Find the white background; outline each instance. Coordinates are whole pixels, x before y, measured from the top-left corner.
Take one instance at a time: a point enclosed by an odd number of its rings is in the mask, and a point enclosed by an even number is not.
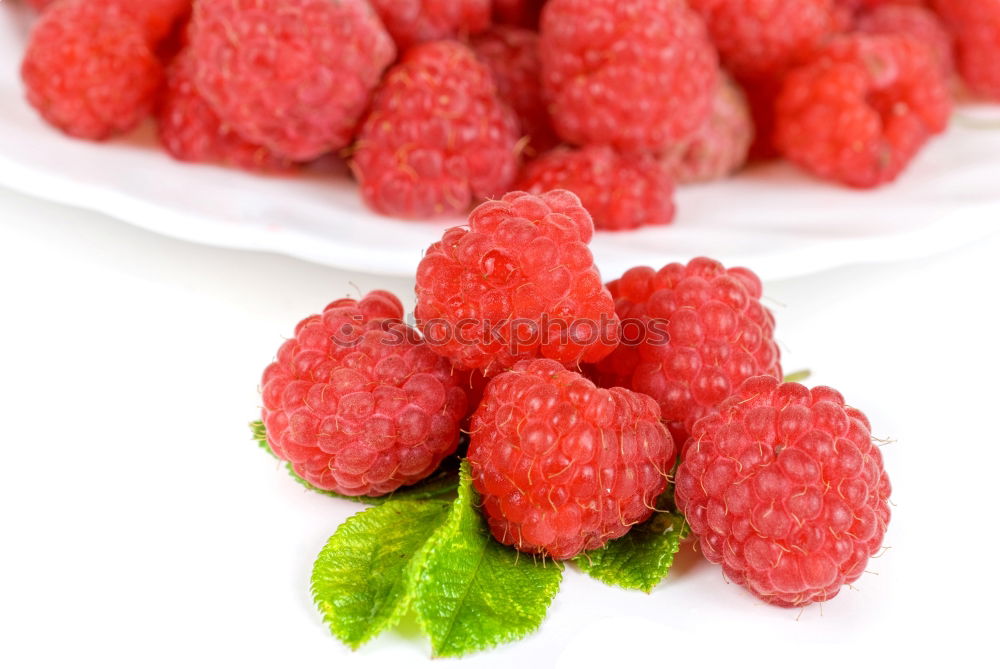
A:
[[[408,282],[350,274],[274,255],[213,249],[163,238],[106,218],[0,191],[0,409],[3,456],[0,472],[0,664],[9,667],[97,664],[109,667],[207,665],[259,667],[409,666],[424,663],[430,652],[411,621],[353,654],[327,633],[309,598],[308,578],[313,558],[337,525],[358,507],[302,490],[251,442],[246,424],[257,416],[259,374],[298,320],[344,294],[384,287],[410,299]],[[976,667],[995,659],[997,478],[1000,456],[998,304],[1000,237],[923,261],[850,267],[766,285],[766,295],[777,314],[786,370],[811,367],[814,382],[834,385],[869,416],[877,436],[894,440],[883,450],[895,491],[886,554],[870,563],[871,573],[827,604],[792,611],[761,605],[685,545],[672,575],[649,596],[608,588],[570,569],[542,630],[525,641],[461,660],[463,666],[791,666],[894,666],[909,659]]]

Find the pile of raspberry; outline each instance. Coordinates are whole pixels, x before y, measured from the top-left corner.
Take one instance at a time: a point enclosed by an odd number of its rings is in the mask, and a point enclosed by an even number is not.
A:
[[[752,271],[702,257],[658,268],[636,267],[605,285],[590,250],[595,221],[581,199],[565,189],[537,192],[513,191],[475,207],[464,226],[450,228],[424,253],[416,275],[414,319],[407,321],[399,298],[378,290],[358,299],[340,299],[301,321],[262,375],[262,417],[269,449],[312,487],[344,495],[384,496],[423,480],[456,453],[468,461],[478,505],[495,540],[525,553],[563,561],[597,550],[649,520],[657,509],[673,508],[683,514],[704,556],[756,596],[779,606],[799,606],[827,600],[861,576],[870,557],[879,552],[889,520],[890,483],[867,418],[833,388],[784,383],[773,314],[762,304],[763,284]]]
[[[753,162],[782,156],[817,178],[868,189],[897,179],[932,137],[946,129],[956,95],[1000,101],[1000,0],[360,0],[29,0],[40,12],[21,66],[28,100],[45,120],[73,137],[100,140],[130,132],[152,115],[164,148],[177,160],[228,165],[254,171],[293,172],[332,155],[347,162],[367,206],[384,215],[418,220],[459,215],[514,188],[537,194],[556,188],[574,191],[590,211],[598,230],[624,230],[673,222],[675,186],[726,178]]]

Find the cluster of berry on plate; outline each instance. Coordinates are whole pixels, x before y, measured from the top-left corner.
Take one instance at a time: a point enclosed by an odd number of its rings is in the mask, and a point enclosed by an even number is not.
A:
[[[762,285],[756,274],[703,257],[654,269],[640,266],[604,285],[588,246],[595,229],[590,214],[572,192],[556,189],[539,194],[515,191],[475,207],[466,225],[449,229],[424,254],[416,275],[415,327],[407,324],[399,298],[379,290],[358,299],[341,299],[302,321],[263,374],[261,440],[309,486],[347,496],[390,497],[428,478],[454,453],[464,458],[485,526],[495,540],[518,551],[559,562],[594,554],[655,521],[663,508],[682,515],[708,561],[722,565],[727,577],[769,603],[794,607],[827,600],[861,576],[870,557],[879,552],[889,519],[890,484],[868,420],[834,389],[783,381],[773,314],[761,303]]]
[[[152,113],[164,148],[181,161],[224,163],[253,170],[287,171],[331,153],[346,157],[366,203],[380,213],[409,219],[466,213],[472,205],[515,188],[536,194],[560,187],[582,198],[598,229],[620,230],[674,219],[673,184],[725,178],[751,160],[782,156],[819,177],[864,189],[894,180],[932,136],[946,129],[956,91],[1000,100],[1000,0],[349,0],[30,0],[43,11],[31,35],[22,70],[29,100],[47,121],[73,136],[98,140],[129,131]]]

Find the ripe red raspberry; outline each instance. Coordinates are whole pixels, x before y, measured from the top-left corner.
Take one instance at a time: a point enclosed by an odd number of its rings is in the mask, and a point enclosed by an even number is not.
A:
[[[252,170],[285,170],[292,167],[292,163],[262,146],[246,141],[223,123],[215,112],[194,86],[194,73],[197,66],[189,50],[183,50],[173,61],[167,71],[167,82],[157,110],[158,131],[161,142],[171,155],[183,161],[225,164]]]
[[[691,7],[703,17],[712,40],[718,50],[723,64],[738,78],[754,78],[764,76],[776,76],[789,67],[809,58],[834,29],[834,11],[833,0],[689,0]]]
[[[413,48],[389,71],[376,94],[371,110],[358,135],[352,166],[366,202],[379,213],[406,218],[421,218],[466,212],[474,201],[504,193],[516,175],[516,147],[519,134],[516,120],[510,109],[499,100],[491,74],[465,45],[451,41],[424,43]]]
[[[911,36],[929,47],[932,51],[943,72],[949,76],[955,71],[953,51],[953,39],[938,15],[927,7],[913,4],[883,4],[861,12],[855,17],[855,28],[860,32],[875,34],[899,34]]]
[[[673,199],[674,183],[667,167],[650,156],[642,154],[620,155],[609,147],[592,145],[580,149],[562,148],[554,150],[528,163],[523,170],[516,185],[517,189],[537,194],[556,189],[564,189],[574,192],[591,215],[597,229],[616,230],[631,229],[646,225],[667,224],[673,220],[675,212]]]
[[[162,69],[138,23],[115,3],[91,2],[87,0],[63,0],[45,11],[31,31],[21,70],[28,100],[47,121],[71,136],[99,140],[133,129],[150,113],[163,78]]]
[[[195,84],[223,120],[243,137],[296,161],[307,161],[348,144],[385,67],[396,57],[392,41],[365,0],[200,0],[195,6],[190,32],[190,46],[198,65]]]
[[[593,233],[593,221],[576,196],[568,191],[554,191],[537,196],[521,192],[508,193],[502,199],[483,203],[470,214],[468,226],[448,229],[441,240],[430,247],[418,266],[416,319],[427,341],[436,352],[447,357],[460,369],[480,369],[488,376],[501,372],[521,360],[544,356],[569,366],[600,360],[618,345],[618,324],[611,295],[603,286],[588,245]]]
[[[441,40],[480,32],[490,25],[491,0],[369,0],[402,52],[418,43]]]
[[[538,25],[540,16],[545,0],[493,0],[493,17],[495,22],[502,25],[511,25],[535,29]]]
[[[835,180],[856,188],[870,188],[894,180],[903,170],[931,136],[945,130],[951,111],[951,100],[946,81],[929,48],[908,36],[856,34],[837,38],[814,62],[790,72],[776,103],[775,144],[786,157],[822,178]]]
[[[715,260],[697,257],[686,264],[672,263],[657,271],[647,267],[633,268],[608,286],[616,300],[616,310],[622,322],[622,343],[616,351],[597,365],[595,376],[603,387],[622,386],[650,396],[659,402],[663,417],[678,443],[682,443],[696,421],[714,409],[746,379],[763,373],[781,378],[780,354],[774,338],[774,316],[761,304],[762,286],[758,277],[744,267],[727,269]]]
[[[549,0],[542,13],[541,54],[544,90],[550,102],[554,128],[563,139],[574,144],[609,144],[622,151],[662,150],[696,130],[708,116],[717,76],[717,61],[702,24],[682,0]]]
[[[550,116],[542,95],[538,46],[539,38],[537,33],[529,30],[507,26],[498,26],[471,39],[471,46],[477,57],[486,64],[494,78],[500,98],[510,105],[519,118],[522,134],[528,137],[531,152],[534,156],[553,147],[559,142],[552,128]]]
[[[749,104],[740,86],[727,75],[722,75],[719,80],[711,114],[704,124],[690,137],[663,154],[663,161],[677,183],[691,183],[717,180],[732,174],[745,164],[754,138],[754,126]]]
[[[727,577],[771,604],[794,607],[827,600],[861,576],[870,557],[879,550],[891,514],[887,504],[891,489],[879,448],[873,444],[868,420],[860,411],[846,405],[840,393],[824,386],[810,389],[795,383],[781,383],[773,377],[757,377],[747,381],[711,415],[698,422],[684,450],[676,476],[676,499],[709,562],[721,564]]]
[[[454,451],[459,439],[459,425],[465,414],[466,396],[449,364],[419,340],[419,334],[402,324],[403,307],[391,293],[376,290],[359,301],[344,299],[331,303],[322,314],[309,317],[297,325],[294,338],[283,343],[275,361],[264,371],[262,383],[263,415],[270,447],[277,457],[290,462],[298,475],[318,488],[346,495],[384,495],[402,486],[415,483],[434,471],[443,458]]]
[[[581,375],[547,359],[522,362],[490,382],[483,401],[472,418],[469,458],[475,489],[482,495],[483,508],[493,535],[500,542],[528,552],[565,560],[626,534],[632,526],[649,518],[664,488],[675,459],[674,443],[662,424],[654,400],[623,388],[599,389]]]
[[[957,43],[958,68],[964,80],[975,93],[990,99],[1000,100],[1000,0],[934,0],[933,5],[951,29]]]

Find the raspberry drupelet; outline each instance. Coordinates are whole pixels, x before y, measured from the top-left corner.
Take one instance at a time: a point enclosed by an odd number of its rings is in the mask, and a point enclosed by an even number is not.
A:
[[[745,268],[726,268],[718,262],[707,258],[695,258],[687,264],[672,263],[657,271],[647,267],[633,268],[608,286],[616,301],[616,310],[622,322],[621,346],[595,367],[594,376],[603,387],[620,386],[651,396],[659,403],[662,414],[678,444],[682,444],[696,421],[714,409],[746,379],[763,373],[781,378],[780,352],[774,338],[775,317],[761,304],[762,286],[758,277]]]
[[[523,551],[566,560],[626,534],[632,526],[651,517],[658,496],[663,492],[676,455],[672,439],[660,421],[655,401],[622,388],[600,389],[584,377],[548,359],[519,362],[513,369],[492,379],[472,420],[469,456],[474,486],[482,496],[483,506],[492,534],[498,541]]]
[[[516,191],[478,206],[470,215],[467,226],[448,229],[441,240],[430,247],[418,266],[416,281],[416,320],[429,345],[460,369],[479,369],[488,377],[506,370],[518,361],[538,357],[550,358],[570,367],[604,358],[618,345],[618,322],[611,293],[603,286],[588,245],[594,232],[592,219],[573,192],[553,191],[537,195]]]
[[[845,404],[842,394],[826,386],[809,389],[796,383],[783,383],[772,377],[750,378],[713,413],[697,422],[686,444],[676,476],[675,498],[708,561],[722,565],[726,577],[769,603],[790,607],[828,600],[861,576],[870,557],[879,551],[890,517],[888,502],[891,490],[879,448],[873,444],[870,425],[863,413]]]
[[[708,116],[718,73],[717,58],[700,19],[688,8],[684,0],[549,0],[542,11],[541,48],[543,88],[548,99],[555,129],[562,138],[571,144],[607,144],[623,151],[661,151],[695,131]]]
[[[309,317],[297,325],[294,336],[280,347],[276,361],[265,370],[262,382],[263,418],[270,447],[276,456],[291,463],[296,473],[313,486],[346,495],[381,496],[427,477],[457,446],[468,400],[461,377],[452,373],[451,365],[421,342],[418,334],[402,323],[403,309],[398,299],[390,293],[375,290],[359,301],[344,299],[333,302],[320,314]]]

